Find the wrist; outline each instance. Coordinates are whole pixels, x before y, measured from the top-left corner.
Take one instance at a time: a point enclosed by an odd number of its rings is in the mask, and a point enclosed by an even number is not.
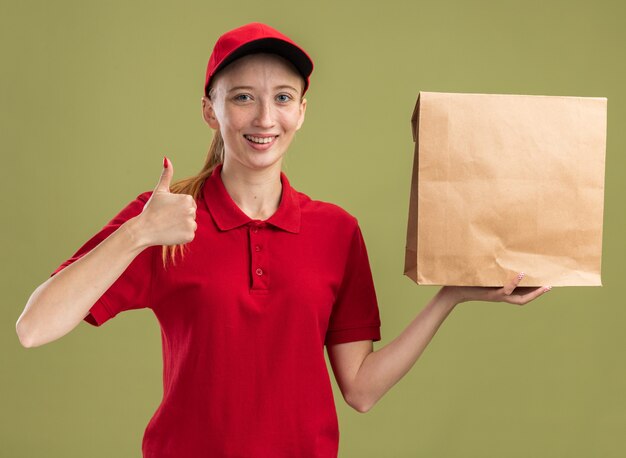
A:
[[[460,292],[460,288],[452,286],[444,286],[439,290],[438,295],[440,300],[446,308],[453,309],[457,305],[465,301]]]
[[[145,239],[144,232],[141,225],[140,219],[136,215],[136,217],[131,218],[122,224],[124,230],[128,237],[133,248],[140,251],[150,246],[150,243]]]

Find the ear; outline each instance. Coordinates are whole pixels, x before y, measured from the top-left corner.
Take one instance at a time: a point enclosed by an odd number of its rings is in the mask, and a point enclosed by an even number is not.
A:
[[[304,97],[300,103],[299,110],[300,110],[299,117],[297,124],[296,130],[299,130],[302,125],[304,121],[306,109],[307,101]]]
[[[202,112],[203,118],[208,125],[213,129],[219,129],[219,124],[215,115],[214,107],[212,101],[207,97],[203,95],[202,99]]]

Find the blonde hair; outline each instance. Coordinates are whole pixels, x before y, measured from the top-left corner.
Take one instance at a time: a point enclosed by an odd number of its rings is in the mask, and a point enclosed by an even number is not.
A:
[[[194,176],[177,181],[170,185],[170,192],[191,195],[197,201],[205,181],[212,173],[215,168],[224,161],[224,142],[218,128],[214,134],[205,162],[199,173]],[[175,257],[179,251],[183,260],[185,255],[186,244],[179,244],[175,245],[162,245],[162,262],[165,269],[169,261],[176,265]]]

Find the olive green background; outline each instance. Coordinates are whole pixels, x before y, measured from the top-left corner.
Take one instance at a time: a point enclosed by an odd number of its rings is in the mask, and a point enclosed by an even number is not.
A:
[[[364,415],[346,405],[333,379],[341,432],[340,457],[626,457],[625,344],[623,294],[625,164],[625,10],[618,1],[308,1],[179,2],[161,1],[2,1],[0,11],[2,210],[2,306],[0,310],[0,457],[139,457],[144,429],[161,400],[161,348],[159,324],[149,310],[126,312],[98,328],[82,323],[62,339],[30,350],[20,346],[13,326],[33,290],[136,195],[157,185],[165,153],[175,165],[175,180],[197,173],[205,157],[212,133],[201,118],[200,100],[209,50],[222,32],[251,21],[267,22],[293,38],[309,52],[315,62],[305,124],[289,150],[283,167],[294,187],[316,199],[338,203],[359,219],[368,248],[383,322],[381,348],[399,335],[438,289],[418,286],[402,274],[413,147],[409,122],[418,91],[594,96],[608,97],[608,130],[602,288],[556,288],[528,306],[474,302],[462,304],[451,314],[413,369]]]

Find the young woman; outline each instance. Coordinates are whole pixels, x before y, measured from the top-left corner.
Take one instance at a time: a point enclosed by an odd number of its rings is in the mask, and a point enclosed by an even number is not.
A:
[[[143,456],[153,458],[214,457],[337,457],[339,432],[331,385],[323,353],[326,346],[334,375],[346,402],[360,412],[367,412],[413,365],[448,314],[459,303],[472,300],[499,301],[524,305],[550,288],[519,288],[522,273],[503,288],[443,287],[399,336],[374,352],[372,342],[381,340],[379,312],[365,244],[356,218],[338,206],[314,200],[293,188],[280,167],[295,133],[303,124],[307,103],[304,97],[314,65],[306,52],[286,36],[264,24],[252,23],[227,32],[217,40],[208,64],[202,101],[202,116],[215,132],[205,165],[197,176],[172,184],[173,164],[167,158],[156,189],[140,194],[34,291],[16,325],[20,340],[25,347],[41,346],[68,333],[83,320],[98,327],[124,310],[150,307],[161,325],[164,365],[164,398],[144,432]]]

